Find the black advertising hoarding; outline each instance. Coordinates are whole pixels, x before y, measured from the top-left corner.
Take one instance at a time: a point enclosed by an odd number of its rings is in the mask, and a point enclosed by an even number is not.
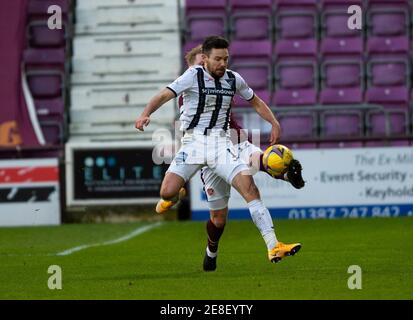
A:
[[[152,148],[146,149],[73,149],[74,200],[103,199],[107,200],[112,199],[128,199],[151,198],[159,198],[159,192],[163,177],[168,167],[166,164],[156,165],[152,159]]]

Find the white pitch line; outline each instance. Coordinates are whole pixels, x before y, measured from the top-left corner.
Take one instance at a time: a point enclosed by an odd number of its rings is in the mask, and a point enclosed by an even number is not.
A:
[[[110,245],[115,244],[126,241],[132,238],[148,231],[163,224],[162,222],[157,222],[157,223],[141,227],[140,227],[129,233],[117,239],[112,240],[100,243],[83,245],[79,246],[60,252],[55,255],[59,256],[66,256],[79,251],[89,248],[93,247]]]

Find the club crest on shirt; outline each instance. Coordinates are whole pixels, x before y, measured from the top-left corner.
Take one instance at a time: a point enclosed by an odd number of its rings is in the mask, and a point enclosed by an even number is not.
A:
[[[232,87],[234,83],[234,80],[236,79],[226,79],[226,82]]]
[[[212,188],[208,188],[207,191],[208,195],[211,196],[214,194],[214,189]]]

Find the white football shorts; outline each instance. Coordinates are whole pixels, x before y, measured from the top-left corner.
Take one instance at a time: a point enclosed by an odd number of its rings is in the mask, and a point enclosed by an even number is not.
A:
[[[210,168],[204,166],[201,170],[201,179],[204,185],[204,191],[206,195],[208,203],[209,210],[218,210],[223,209],[227,207],[230,195],[231,185],[229,184],[219,176],[214,173]],[[262,150],[248,141],[245,141],[238,144],[234,145],[235,150],[238,158],[245,163],[249,165],[251,155],[256,152],[262,153]],[[251,171],[252,175],[255,173]]]
[[[222,130],[216,131],[212,130],[209,136],[199,132],[185,133],[182,139],[182,143],[181,147],[175,156],[167,171],[177,174],[187,182],[197,171],[203,167],[207,167],[212,172],[228,184],[231,185],[233,178],[240,172],[249,170],[248,165],[241,160],[237,155],[236,151],[228,135],[224,134]]]

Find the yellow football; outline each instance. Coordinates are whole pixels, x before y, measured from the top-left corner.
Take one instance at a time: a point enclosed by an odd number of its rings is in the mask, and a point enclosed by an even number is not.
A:
[[[291,150],[285,146],[280,144],[276,144],[271,146],[266,149],[263,155],[263,165],[265,169],[268,173],[274,177],[282,175],[286,173],[288,166],[293,158],[293,154]]]

